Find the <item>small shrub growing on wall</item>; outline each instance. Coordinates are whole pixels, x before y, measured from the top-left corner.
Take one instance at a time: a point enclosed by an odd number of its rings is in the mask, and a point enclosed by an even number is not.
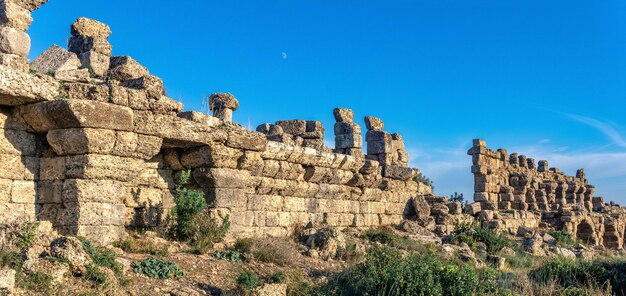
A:
[[[172,215],[173,223],[170,230],[171,236],[177,240],[189,242],[194,248],[196,252],[205,252],[212,247],[215,242],[221,241],[230,227],[230,223],[228,217],[222,221],[221,225],[209,216],[207,204],[203,192],[199,190],[187,188],[191,177],[190,171],[183,171],[176,187],[176,197],[175,206],[172,211]]]
[[[431,180],[420,172],[419,175],[416,176],[412,179],[416,182],[418,182],[426,185],[431,187],[433,189],[435,188],[432,180]]]

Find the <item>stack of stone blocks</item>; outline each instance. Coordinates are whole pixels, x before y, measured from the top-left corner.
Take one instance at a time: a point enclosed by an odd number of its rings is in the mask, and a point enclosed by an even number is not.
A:
[[[294,119],[296,120],[286,120],[278,121],[273,124],[266,123],[258,126],[256,131],[266,134],[268,140],[310,148],[328,151],[330,150],[324,147],[324,127],[320,121]]]

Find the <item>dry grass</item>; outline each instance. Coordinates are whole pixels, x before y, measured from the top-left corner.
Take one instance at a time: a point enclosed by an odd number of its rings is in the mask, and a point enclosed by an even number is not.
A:
[[[291,242],[281,239],[255,239],[251,251],[255,260],[266,263],[273,263],[282,266],[290,266],[295,264],[301,255],[296,250],[296,246]]]

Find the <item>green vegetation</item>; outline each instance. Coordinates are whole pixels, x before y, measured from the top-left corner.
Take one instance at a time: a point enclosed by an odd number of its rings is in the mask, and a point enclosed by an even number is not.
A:
[[[435,188],[434,185],[433,181],[431,180],[420,172],[420,173],[412,179],[416,182],[418,182],[424,184],[431,187],[433,189]]]
[[[41,295],[44,295],[50,291],[52,284],[52,277],[44,273],[37,272],[32,274],[18,273],[16,277],[16,283],[19,288],[33,292],[41,293]]]
[[[251,250],[254,259],[261,262],[268,263],[273,263],[280,266],[286,266],[293,265],[299,255],[295,250],[295,247],[287,241],[278,239],[270,240],[272,239],[263,239],[261,240],[256,240]]]
[[[1,250],[0,253],[0,267],[5,267],[9,268],[14,269],[18,272],[22,270],[22,268],[23,264],[26,259],[24,255],[18,252],[13,251]]]
[[[239,252],[244,253],[250,253],[254,244],[254,240],[251,238],[245,238],[241,239],[237,239],[233,247],[233,249]]]
[[[247,257],[245,254],[235,250],[220,250],[222,251],[217,251],[212,254],[216,258],[223,260],[240,263],[243,263],[248,261]]]
[[[39,224],[38,222],[28,222],[23,225],[19,230],[16,235],[15,240],[16,246],[21,249],[27,248],[31,246],[35,241]]]
[[[240,271],[238,275],[237,276],[236,281],[239,288],[245,291],[251,291],[256,288],[262,285],[263,281],[261,280],[257,274],[251,271],[246,270],[244,271]]]
[[[467,264],[458,261],[442,260],[432,253],[422,254],[411,254],[406,257],[402,256],[401,251],[385,247],[371,249],[368,253],[365,262],[358,264],[347,269],[330,279],[329,284],[316,292],[320,295],[478,295],[482,294],[493,295],[506,294],[497,285],[496,281],[498,272],[491,269],[479,269]]]
[[[556,239],[558,245],[562,247],[567,247],[576,244],[576,240],[572,237],[570,233],[565,230],[560,230],[556,231],[551,231],[549,234]]]
[[[149,258],[142,261],[133,263],[133,271],[137,273],[143,274],[151,278],[159,279],[180,278],[184,277],[184,272],[180,266],[174,263],[164,259],[156,258]]]
[[[484,228],[478,224],[463,223],[458,225],[453,232],[448,236],[451,243],[456,244],[465,243],[469,245],[471,249],[476,249],[478,243],[481,242],[487,246],[487,251],[491,253],[495,253],[499,251],[504,247],[511,247],[511,242],[504,237],[501,233],[497,233],[490,229]]]
[[[196,253],[204,253],[213,246],[214,243],[222,240],[226,234],[230,226],[230,222],[228,218],[224,219],[220,225],[208,215],[207,205],[202,191],[193,189],[186,188],[191,178],[190,171],[184,171],[181,175],[176,188],[176,197],[175,206],[172,211],[173,224],[170,230],[170,235],[176,240],[188,242],[195,249]]]
[[[339,246],[337,250],[336,259],[351,263],[356,262],[361,259],[363,254],[357,250],[357,245],[356,243],[352,241],[348,241],[345,246]]]
[[[116,274],[120,274],[122,270],[120,264],[116,260],[116,255],[112,251],[99,247],[93,246],[89,240],[82,238],[78,238],[80,239],[84,249],[89,255],[93,261],[96,266],[109,268],[115,272]]]
[[[84,276],[86,280],[92,282],[94,286],[101,286],[103,285],[109,280],[107,274],[103,272],[100,268],[95,265],[91,264],[85,266],[86,270],[86,272]]]
[[[405,250],[419,251],[426,252],[429,250],[429,246],[421,243],[415,240],[410,239],[406,237],[402,237],[394,233],[392,229],[385,227],[370,229],[361,234],[361,237],[373,242],[376,242],[393,247]]]

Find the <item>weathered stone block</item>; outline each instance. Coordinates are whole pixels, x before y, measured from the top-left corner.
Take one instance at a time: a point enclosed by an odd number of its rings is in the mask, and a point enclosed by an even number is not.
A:
[[[34,157],[30,157],[14,155],[10,155],[0,154],[0,163],[2,163],[2,166],[0,166],[0,178],[4,179],[21,180],[33,180],[39,177],[39,163],[38,159]]]
[[[341,134],[335,136],[335,148],[339,149],[352,148],[361,148],[362,146],[362,138],[360,134]]]
[[[39,8],[42,5],[48,1],[49,0],[21,0],[17,3],[21,6],[32,12]]]
[[[34,204],[36,199],[36,183],[33,181],[22,181],[16,180],[18,181],[13,181],[11,191],[11,202],[21,204]]]
[[[2,26],[0,29],[0,52],[8,54],[13,54],[25,57],[27,57],[30,51],[30,37],[24,31],[20,31],[12,27]]]
[[[278,121],[277,120],[276,125],[281,127],[285,133],[287,133],[293,135],[298,135],[306,132],[307,121],[303,120],[284,120],[282,121]]]
[[[365,119],[366,128],[369,130],[378,131],[382,131],[384,127],[384,125],[383,121],[379,118],[378,118],[371,116],[366,116]]]
[[[122,85],[126,87],[136,89],[140,89],[145,91],[148,98],[157,100],[166,95],[164,86],[163,81],[159,78],[155,76],[151,75],[146,75],[139,77],[135,78],[124,81]]]
[[[209,98],[209,105],[210,103],[209,109],[215,111],[215,110],[224,109],[237,110],[239,106],[239,102],[232,94],[228,93],[213,93]]]
[[[336,122],[334,126],[334,133],[335,135],[356,134],[361,134],[361,129],[359,125],[353,122]]]
[[[33,134],[24,131],[18,130],[5,129],[0,131],[0,154],[8,154],[22,156],[36,156],[39,154],[39,150],[40,144],[38,138]]]
[[[0,53],[0,65],[10,68],[14,70],[24,72],[28,72],[29,70],[29,62],[28,58],[21,56],[13,54],[8,54]]]
[[[68,99],[73,100],[90,100],[104,102],[108,102],[110,93],[109,88],[105,85],[96,85],[85,83],[64,83],[63,86],[63,90],[67,95]]]
[[[204,113],[199,112],[195,111],[188,111],[186,112],[182,112],[177,114],[177,116],[185,119],[204,124],[212,127],[221,124],[221,121],[217,118]]]
[[[334,117],[337,122],[353,122],[354,118],[354,114],[353,110],[344,108],[334,108],[333,113]]]
[[[105,155],[90,154],[86,155],[67,156],[66,160],[66,178],[94,179],[109,179],[123,181],[127,182],[136,177],[142,169],[143,160],[133,158]]]
[[[27,31],[33,20],[31,14],[29,10],[23,7],[18,4],[19,1],[9,0],[2,0],[0,3],[0,25],[17,29],[21,31]]]
[[[79,100],[64,100],[60,101],[44,102],[20,106],[19,112],[29,125],[39,132],[45,132],[56,129],[78,128],[81,127],[110,129],[114,130],[131,131],[133,128],[133,113],[129,108],[117,105],[102,102]]]
[[[264,134],[257,132],[253,132],[245,130],[236,130],[228,133],[228,139],[226,142],[226,146],[234,148],[256,151],[264,151],[267,141],[266,137]]]
[[[110,66],[110,56],[105,54],[100,53],[95,51],[85,51],[77,55],[79,60],[82,68],[87,69],[90,73],[96,77],[101,78],[105,76]]]
[[[149,75],[149,73],[147,69],[136,61],[130,57],[126,56],[121,56],[119,57],[112,57],[110,60],[110,68],[106,75],[108,79],[123,81],[134,79],[144,76]]]
[[[404,167],[393,165],[387,165],[383,167],[383,177],[402,180],[407,180],[411,178],[417,174],[416,170],[411,168]]]
[[[111,33],[109,26],[105,24],[98,21],[82,17],[81,17],[72,24],[71,28],[71,32],[72,36],[86,36],[97,37],[105,39],[109,37]]]
[[[181,164],[187,168],[207,167],[226,168],[237,168],[237,160],[243,155],[243,151],[231,148],[218,144],[213,144],[206,146],[191,148],[181,154]]]
[[[193,177],[200,186],[207,188],[245,188],[249,186],[250,182],[250,172],[243,170],[225,168],[198,168],[193,170]]]
[[[55,73],[58,71],[66,71],[78,69],[81,65],[80,61],[75,53],[70,52],[56,45],[52,45],[32,62],[30,66],[31,69],[43,74]]]
[[[36,102],[46,101],[55,99],[59,94],[59,90],[60,84],[52,78],[44,76],[41,77],[2,66],[0,66],[0,105],[8,105],[10,106]]]
[[[213,188],[206,190],[206,195],[207,203],[214,207],[219,208],[226,208],[245,209],[247,205],[246,191],[241,189],[223,188]]]
[[[73,179],[68,179],[63,182],[63,202],[90,202],[114,204],[122,204],[124,195],[123,194],[126,190],[126,188],[122,182],[110,180],[95,180]]]

